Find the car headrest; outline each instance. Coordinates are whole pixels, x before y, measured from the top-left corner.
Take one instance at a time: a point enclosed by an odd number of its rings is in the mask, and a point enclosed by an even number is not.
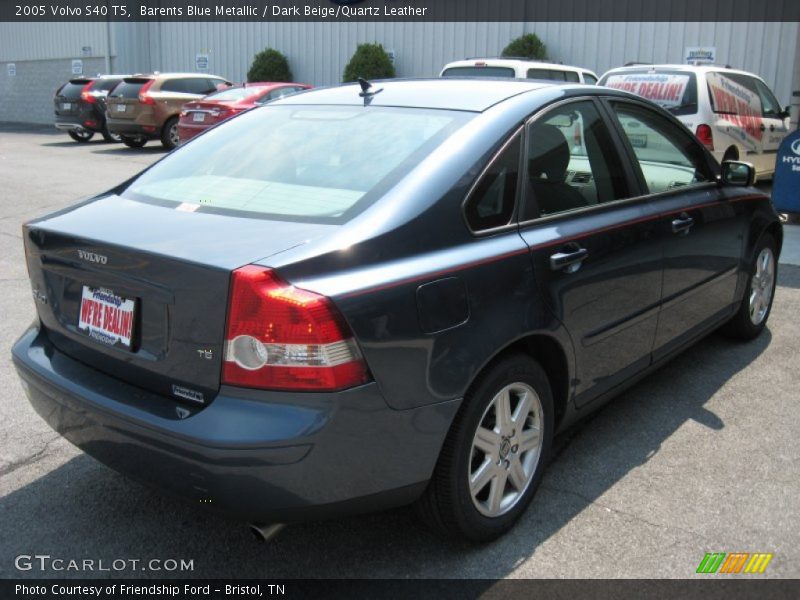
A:
[[[537,123],[529,131],[530,140],[529,161],[529,177],[533,180],[546,178],[547,182],[561,182],[565,180],[570,159],[569,145],[566,138],[559,128],[553,125],[541,123]]]

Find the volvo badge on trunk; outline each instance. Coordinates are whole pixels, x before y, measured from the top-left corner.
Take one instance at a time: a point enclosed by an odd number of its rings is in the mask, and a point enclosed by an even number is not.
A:
[[[96,253],[84,250],[79,249],[77,250],[79,258],[86,261],[105,265],[107,262],[107,257]]]

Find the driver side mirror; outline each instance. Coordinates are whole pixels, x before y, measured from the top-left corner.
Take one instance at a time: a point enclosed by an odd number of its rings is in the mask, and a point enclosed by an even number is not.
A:
[[[785,107],[785,108],[779,117],[782,119],[785,119],[790,117],[791,109],[790,105]]]
[[[728,185],[740,187],[749,187],[755,184],[756,178],[756,174],[755,169],[752,164],[739,161],[722,161],[721,182]]]

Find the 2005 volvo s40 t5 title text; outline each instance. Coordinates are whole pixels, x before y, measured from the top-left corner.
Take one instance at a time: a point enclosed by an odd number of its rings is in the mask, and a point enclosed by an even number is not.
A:
[[[114,469],[253,523],[279,523],[418,502],[421,514],[440,530],[479,541],[507,531],[526,508],[542,476],[555,434],[693,341],[721,326],[741,338],[754,338],[765,327],[773,296],[783,230],[768,198],[752,188],[753,167],[741,162],[718,163],[676,118],[642,98],[606,88],[501,80],[450,79],[372,83],[311,91],[251,110],[199,136],[117,189],[24,225],[24,244],[39,319],[14,346],[13,359],[35,409],[61,435]]]

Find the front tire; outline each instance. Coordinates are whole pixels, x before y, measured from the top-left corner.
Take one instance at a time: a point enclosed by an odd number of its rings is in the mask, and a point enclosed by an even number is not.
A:
[[[748,284],[741,304],[736,314],[723,328],[723,332],[734,337],[745,340],[755,339],[765,327],[771,311],[776,286],[778,265],[777,261],[776,242],[771,234],[765,233],[761,238],[756,246],[754,257],[749,270]]]
[[[164,148],[171,150],[178,146],[180,142],[178,131],[178,117],[173,117],[168,119],[162,129],[161,136],[161,141]]]
[[[495,539],[509,530],[527,508],[539,484],[549,458],[553,435],[553,402],[549,382],[542,368],[528,356],[515,354],[499,360],[480,377],[465,396],[463,404],[448,434],[429,485],[418,504],[420,514],[429,525],[448,536],[463,537],[473,541],[484,542]]]
[[[94,134],[90,131],[82,130],[73,130],[68,132],[68,135],[75,141],[81,143],[85,143],[91,140]]]

